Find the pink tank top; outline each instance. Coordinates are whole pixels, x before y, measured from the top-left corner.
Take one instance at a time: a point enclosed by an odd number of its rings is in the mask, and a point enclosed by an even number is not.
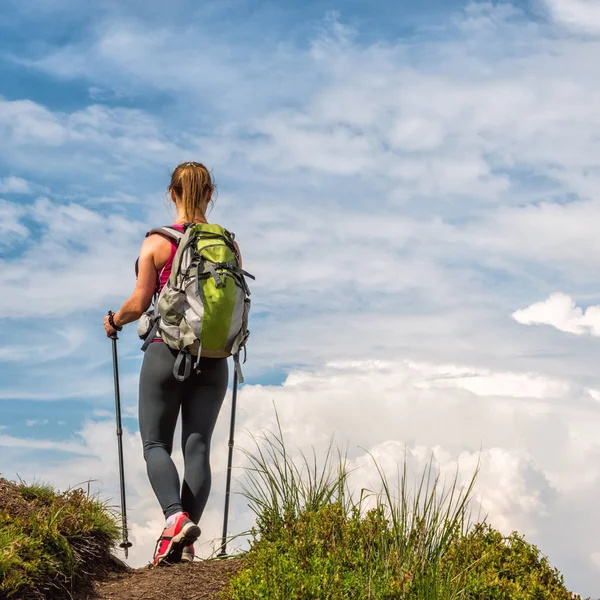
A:
[[[159,273],[157,284],[156,293],[159,294],[164,286],[165,286],[170,276],[172,268],[173,260],[175,256],[177,249],[177,244],[174,240],[168,239],[171,243],[171,252],[169,257],[167,261],[164,266]],[[184,226],[177,224],[173,224],[169,227],[175,228],[183,233],[184,231]]]

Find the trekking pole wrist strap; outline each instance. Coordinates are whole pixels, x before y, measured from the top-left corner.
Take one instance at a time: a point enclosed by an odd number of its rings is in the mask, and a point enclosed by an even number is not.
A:
[[[111,327],[117,331],[121,331],[123,328],[123,326],[117,326],[115,322],[114,321],[114,315],[113,311],[109,311],[108,314],[108,321]]]

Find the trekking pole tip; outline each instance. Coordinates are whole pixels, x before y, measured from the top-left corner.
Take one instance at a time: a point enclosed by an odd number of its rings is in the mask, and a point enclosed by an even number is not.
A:
[[[128,557],[128,549],[133,545],[130,541],[126,540],[127,541],[123,541],[119,546],[119,547],[124,549],[124,553],[126,560]]]

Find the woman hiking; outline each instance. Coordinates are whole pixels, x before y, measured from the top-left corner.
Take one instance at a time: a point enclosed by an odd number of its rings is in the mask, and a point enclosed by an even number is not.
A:
[[[199,521],[207,502],[211,486],[210,453],[211,436],[227,390],[228,374],[227,358],[210,358],[203,356],[185,379],[176,377],[178,352],[163,341],[160,332],[147,345],[142,364],[139,383],[139,424],[148,476],[167,522],[158,541],[153,561],[154,565],[194,560],[194,543],[200,535]],[[138,320],[169,280],[178,243],[166,234],[150,232],[142,243],[138,264],[138,277],[134,291],[118,311],[105,317],[104,326],[108,337],[112,336],[126,324]],[[206,222],[207,207],[212,203],[215,186],[212,176],[205,166],[196,162],[181,163],[173,172],[168,190],[177,212],[177,218],[170,227],[182,232],[191,224]],[[183,484],[171,456],[175,426],[180,410],[182,417],[182,434],[181,443],[184,460]],[[233,242],[241,266],[238,243]]]

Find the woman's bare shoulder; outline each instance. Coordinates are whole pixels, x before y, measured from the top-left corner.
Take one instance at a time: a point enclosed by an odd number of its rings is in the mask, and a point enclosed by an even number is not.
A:
[[[169,258],[173,247],[171,240],[165,234],[157,233],[152,233],[144,239],[140,253],[140,256],[146,255],[152,257],[155,267],[158,269],[162,268]]]

